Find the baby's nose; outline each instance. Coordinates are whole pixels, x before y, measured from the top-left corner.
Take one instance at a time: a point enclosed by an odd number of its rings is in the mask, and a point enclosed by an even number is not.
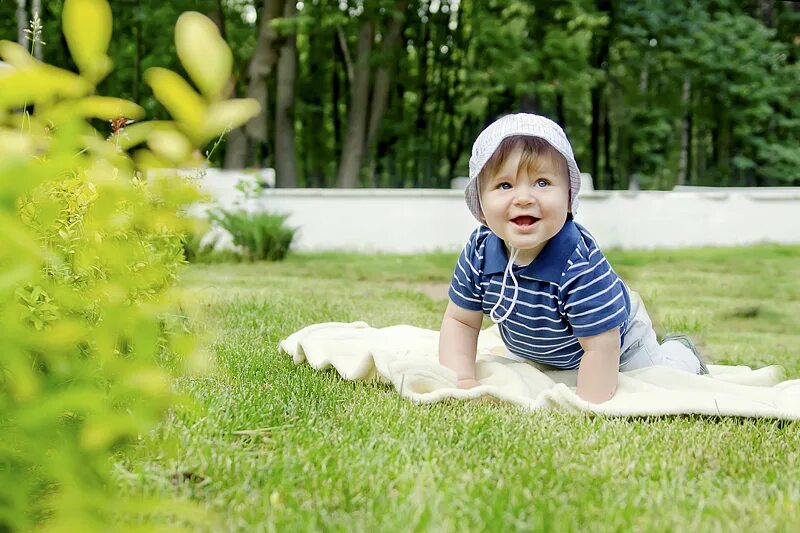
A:
[[[534,195],[527,188],[523,188],[515,195],[514,200],[515,204],[520,205],[526,205],[530,204],[534,202]]]

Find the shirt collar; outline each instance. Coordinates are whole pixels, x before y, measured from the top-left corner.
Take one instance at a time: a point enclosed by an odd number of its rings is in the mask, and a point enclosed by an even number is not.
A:
[[[515,273],[523,274],[530,277],[549,282],[559,283],[567,261],[575,251],[580,235],[577,227],[573,220],[567,220],[559,232],[547,242],[545,246],[535,259],[529,265],[522,267],[515,267]],[[485,250],[484,274],[488,275],[505,272],[508,261],[508,257],[504,243],[493,231],[487,238]]]

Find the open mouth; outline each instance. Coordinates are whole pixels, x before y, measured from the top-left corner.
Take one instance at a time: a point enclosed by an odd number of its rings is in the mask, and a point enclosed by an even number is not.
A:
[[[511,218],[511,222],[516,225],[523,228],[529,227],[536,223],[539,219],[532,216],[519,216],[512,219]]]

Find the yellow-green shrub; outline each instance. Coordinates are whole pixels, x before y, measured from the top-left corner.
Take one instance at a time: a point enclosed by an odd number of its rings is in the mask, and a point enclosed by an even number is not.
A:
[[[166,69],[151,69],[145,74],[155,94],[175,120],[129,124],[106,139],[87,120],[142,119],[143,110],[132,102],[92,94],[112,65],[106,53],[111,34],[111,11],[105,0],[66,0],[63,10],[64,33],[79,75],[38,62],[14,42],[0,41],[0,56],[14,67],[0,73],[0,401],[0,530],[46,529],[72,531],[106,530],[109,521],[120,521],[119,513],[140,513],[144,507],[119,500],[109,476],[111,456],[152,429],[175,399],[171,378],[197,362],[187,332],[168,319],[173,307],[168,290],[183,263],[181,237],[194,223],[181,215],[183,207],[199,198],[196,190],[185,180],[160,169],[191,165],[199,160],[199,148],[228,128],[238,127],[259,110],[252,100],[221,100],[221,94],[230,77],[230,52],[211,21],[198,13],[183,14],[176,25],[176,49],[199,92],[180,76]]]

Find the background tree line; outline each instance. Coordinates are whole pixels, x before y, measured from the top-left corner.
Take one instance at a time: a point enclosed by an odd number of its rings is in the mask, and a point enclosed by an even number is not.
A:
[[[624,0],[173,0],[113,0],[115,38],[110,47],[116,74],[104,81],[99,91],[140,102],[152,120],[167,115],[142,80],[142,72],[152,65],[177,69],[171,28],[183,10],[197,10],[214,18],[234,53],[235,66],[228,93],[258,99],[263,112],[241,129],[230,131],[214,156],[216,164],[230,168],[274,166],[279,187],[448,187],[451,178],[466,175],[471,142],[484,125],[501,114],[519,111],[543,113],[563,125],[571,137],[581,169],[592,174],[597,188],[662,188],[683,184],[703,185],[784,186],[800,184],[800,2],[769,0]],[[37,11],[42,19],[44,47],[33,52],[51,64],[72,67],[59,27],[62,0],[19,0],[0,3],[0,37],[24,42],[26,22]]]

